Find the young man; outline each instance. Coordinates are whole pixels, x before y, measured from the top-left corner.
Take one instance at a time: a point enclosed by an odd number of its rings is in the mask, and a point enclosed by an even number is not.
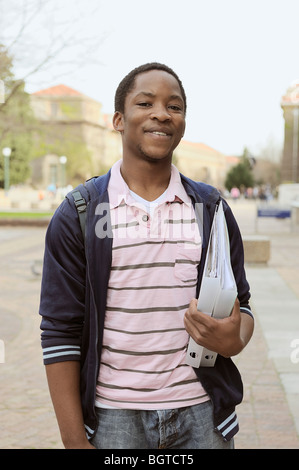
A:
[[[248,342],[253,332],[253,320],[249,305],[249,287],[245,277],[242,241],[238,227],[230,209],[223,200],[230,238],[232,264],[238,290],[238,298],[230,317],[218,321],[197,310],[196,299],[199,292],[208,240],[215,209],[220,200],[220,194],[213,187],[187,179],[172,165],[172,155],[185,131],[186,97],[182,83],[172,69],[162,64],[152,63],[135,68],[120,83],[115,96],[114,128],[122,135],[123,158],[112,167],[108,174],[92,180],[88,188],[81,186],[82,193],[88,200],[85,238],[84,242],[73,200],[70,194],[55,213],[47,231],[40,307],[43,349],[49,387],[65,448],[233,448],[233,435],[239,430],[234,408],[242,399],[242,384],[240,376],[230,357],[240,352]],[[189,334],[201,345],[219,353],[214,367],[193,369],[185,363]],[[202,207],[201,221],[195,214],[196,203]]]

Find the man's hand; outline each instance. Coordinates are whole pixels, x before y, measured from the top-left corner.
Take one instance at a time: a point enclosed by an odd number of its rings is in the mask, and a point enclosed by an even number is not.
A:
[[[80,365],[79,361],[67,361],[46,365],[46,370],[49,388],[55,411],[63,443],[66,449],[96,449],[89,442],[86,436],[84,425],[81,402],[80,395]]]
[[[192,299],[190,303],[189,308],[185,313],[184,322],[186,330],[195,341],[197,343],[210,350],[218,353],[225,357],[233,356],[240,353],[252,336],[253,330],[253,320],[250,315],[240,312],[240,307],[238,299],[236,299],[231,315],[223,319],[217,319],[210,316],[197,310],[197,299]]]

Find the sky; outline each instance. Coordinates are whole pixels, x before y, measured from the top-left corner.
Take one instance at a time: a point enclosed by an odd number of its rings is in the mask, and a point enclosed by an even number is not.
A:
[[[38,0],[0,0],[0,42],[6,41],[15,58],[15,74],[17,78],[24,76],[40,62],[45,54],[53,56],[39,72],[29,75],[26,81],[26,89],[29,93],[62,83],[75,89],[102,103],[104,113],[113,113],[114,93],[119,82],[133,68],[146,62],[157,61],[167,64],[178,74],[182,81],[187,95],[187,125],[184,139],[194,142],[201,142],[227,155],[241,155],[246,146],[253,155],[258,155],[264,147],[282,147],[284,135],[284,121],[280,102],[288,87],[299,78],[299,0],[115,0],[111,1],[95,0],[40,0],[39,12],[30,17],[30,7]],[[16,36],[22,24],[27,24],[20,36]],[[61,48],[63,41],[67,46]]]

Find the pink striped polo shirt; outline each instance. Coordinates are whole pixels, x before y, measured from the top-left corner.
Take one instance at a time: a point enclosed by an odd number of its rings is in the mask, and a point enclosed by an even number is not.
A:
[[[110,180],[108,188],[113,236],[112,264],[109,282],[100,369],[96,391],[96,406],[135,409],[161,409],[182,407],[200,403],[209,399],[191,366],[185,365],[185,356],[189,337],[184,327],[183,320],[184,314],[196,292],[197,268],[201,254],[201,240],[192,204],[182,185],[178,170],[172,165],[170,184],[164,194],[156,201],[143,204],[129,189],[121,175],[119,161],[112,167]]]

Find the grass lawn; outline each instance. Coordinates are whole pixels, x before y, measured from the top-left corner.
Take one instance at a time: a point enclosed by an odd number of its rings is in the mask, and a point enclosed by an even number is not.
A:
[[[47,218],[52,217],[53,213],[54,212],[33,212],[35,211],[29,212],[21,212],[23,211],[17,212],[12,212],[6,211],[8,212],[0,212],[0,219],[11,219],[9,218],[18,219],[23,218],[28,219]]]

